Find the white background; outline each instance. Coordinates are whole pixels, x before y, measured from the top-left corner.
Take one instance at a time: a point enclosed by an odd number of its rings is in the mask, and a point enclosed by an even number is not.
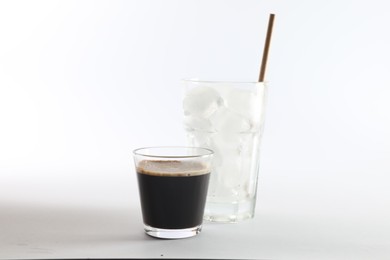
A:
[[[221,1],[138,0],[134,1],[0,1],[0,208],[51,205],[69,207],[139,207],[131,153],[136,147],[162,145],[184,145],[185,141],[181,119],[182,78],[195,77],[202,79],[253,81],[257,80],[269,13],[276,14],[266,78],[269,82],[269,90],[265,131],[263,136],[257,216],[275,216],[284,221],[284,234],[288,237],[304,232],[301,247],[320,246],[324,240],[356,241],[352,246],[381,258],[390,246],[390,77],[390,20],[388,3],[382,0],[360,1],[344,0],[311,1],[307,0]],[[325,251],[349,252],[348,246],[337,248],[321,248]],[[279,257],[284,249],[274,247]],[[309,243],[313,239],[319,243]]]

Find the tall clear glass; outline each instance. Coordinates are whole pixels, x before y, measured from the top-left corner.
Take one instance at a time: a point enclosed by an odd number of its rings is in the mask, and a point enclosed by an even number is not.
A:
[[[220,222],[235,222],[254,217],[258,181],[260,156],[260,144],[264,125],[265,105],[267,87],[264,82],[224,82],[189,80],[184,80],[185,94],[183,102],[184,118],[184,123],[189,145],[211,148],[214,152],[214,156],[212,169],[213,175],[211,175],[204,217],[206,220]]]

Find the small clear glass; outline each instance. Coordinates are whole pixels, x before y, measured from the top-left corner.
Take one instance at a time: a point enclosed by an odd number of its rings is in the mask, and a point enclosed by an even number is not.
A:
[[[208,189],[213,151],[207,148],[193,147],[149,147],[134,150],[133,154],[137,175],[145,233],[154,237],[168,239],[176,239],[190,237],[194,236],[201,232],[206,198]]]
[[[264,124],[267,85],[263,82],[231,82],[188,80],[184,80],[185,94],[183,102],[184,118],[184,124],[187,137],[188,145],[206,147],[214,150],[214,157],[210,182],[205,211],[205,219],[209,221],[222,222],[236,222],[254,217],[257,192],[260,157],[260,145]]]

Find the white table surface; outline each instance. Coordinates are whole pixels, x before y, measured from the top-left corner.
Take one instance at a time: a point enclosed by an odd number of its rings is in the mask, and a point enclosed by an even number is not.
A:
[[[181,240],[162,240],[152,238],[143,233],[140,208],[136,198],[129,200],[130,204],[121,206],[116,205],[86,206],[66,204],[54,204],[48,199],[39,203],[0,202],[0,259],[92,258],[165,258],[272,259],[389,259],[390,255],[389,224],[378,216],[377,221],[373,219],[365,221],[361,218],[345,215],[341,217],[321,214],[317,215],[308,213],[296,214],[292,211],[271,209],[270,205],[278,202],[269,200],[265,197],[259,202],[256,218],[236,224],[227,224],[205,223],[202,233],[195,237]]]

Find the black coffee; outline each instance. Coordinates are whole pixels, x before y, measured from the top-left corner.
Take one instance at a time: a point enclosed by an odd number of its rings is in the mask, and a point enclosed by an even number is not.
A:
[[[137,169],[137,173],[143,218],[145,224],[155,228],[170,229],[179,229],[195,227],[202,223],[210,173],[201,163],[197,162],[161,161],[141,161]]]

